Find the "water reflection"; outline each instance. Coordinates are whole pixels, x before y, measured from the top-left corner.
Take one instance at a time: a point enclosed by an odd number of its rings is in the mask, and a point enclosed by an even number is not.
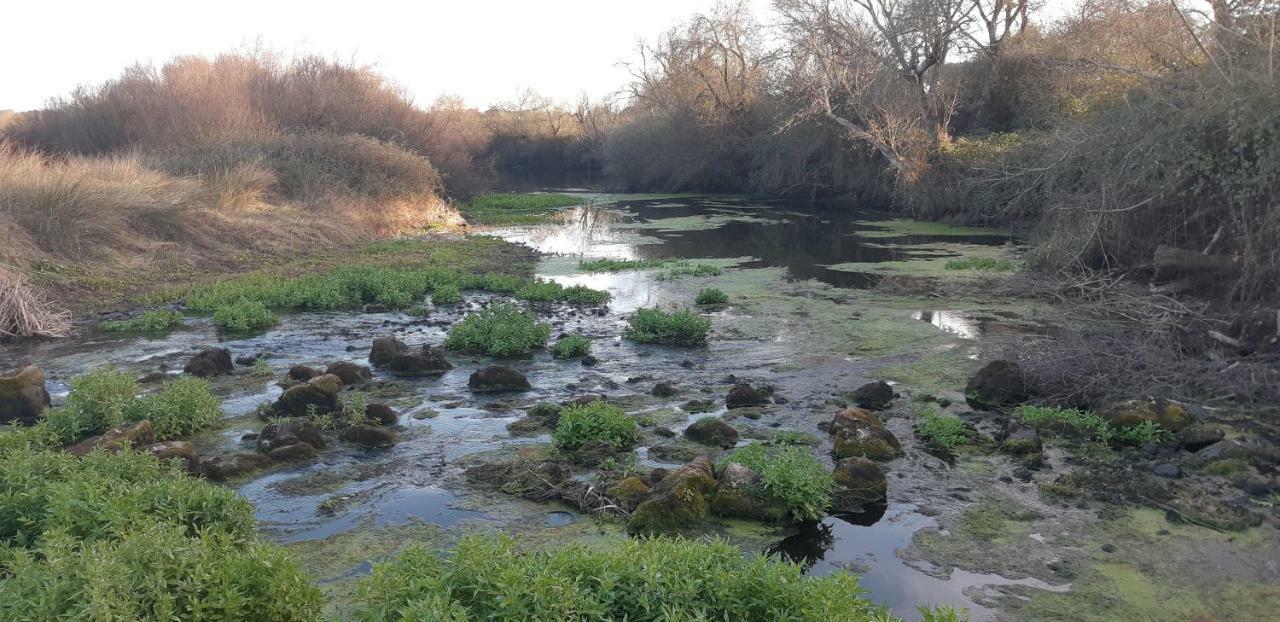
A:
[[[976,339],[982,335],[984,331],[981,323],[967,314],[955,311],[932,310],[913,313],[913,319],[930,323],[942,330],[967,339]]]

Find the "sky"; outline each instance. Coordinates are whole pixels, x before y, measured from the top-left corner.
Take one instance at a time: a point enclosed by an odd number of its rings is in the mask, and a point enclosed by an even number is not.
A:
[[[467,104],[481,108],[515,99],[528,88],[559,101],[574,101],[583,93],[598,99],[620,90],[630,77],[622,63],[636,59],[637,42],[642,38],[650,40],[698,12],[711,10],[716,0],[348,0],[220,0],[216,2],[185,2],[181,0],[51,0],[43,2],[15,2],[0,11],[0,110],[28,110],[42,107],[49,98],[69,93],[78,85],[97,84],[118,76],[123,68],[138,62],[161,64],[176,55],[207,55],[261,44],[284,55],[309,53],[371,65],[404,88],[422,106],[442,95],[460,95]],[[762,22],[771,19],[770,0],[747,0]]]

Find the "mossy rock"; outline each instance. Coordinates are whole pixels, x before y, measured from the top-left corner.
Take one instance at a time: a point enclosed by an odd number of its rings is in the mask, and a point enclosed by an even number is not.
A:
[[[712,464],[706,457],[700,457],[665,476],[636,508],[628,521],[627,528],[630,533],[654,533],[677,532],[700,527],[705,523],[710,514],[710,504],[708,496],[714,493],[716,486]]]
[[[972,407],[982,409],[997,409],[1016,405],[1027,400],[1030,394],[1023,372],[1017,364],[1011,361],[997,360],[982,367],[967,383],[965,391],[966,400]]]
[[[631,476],[624,479],[615,486],[609,489],[606,494],[611,498],[629,508],[635,507],[643,497],[651,491],[650,486],[638,477]]]
[[[34,366],[27,366],[15,374],[0,376],[0,423],[16,422],[26,424],[35,423],[50,404],[50,397],[45,387],[45,378],[41,369]]]
[[[1129,428],[1150,422],[1171,432],[1178,432],[1192,423],[1193,418],[1188,408],[1181,403],[1159,398],[1125,400],[1107,408],[1099,415],[1113,426],[1120,428]]]
[[[884,501],[887,493],[887,480],[883,469],[875,462],[870,459],[859,457],[841,459],[831,474],[835,484],[832,493],[832,511],[858,511],[867,505]]]
[[[293,417],[303,417],[313,413],[322,414],[339,411],[341,407],[338,397],[338,392],[342,386],[342,381],[337,376],[325,374],[312,379],[303,384],[294,386],[286,390],[271,407],[277,415]]]
[[[838,412],[829,429],[833,440],[833,455],[838,459],[861,457],[879,461],[893,460],[902,454],[900,442],[891,432],[887,430],[875,415],[863,409],[857,408],[849,408]]]
[[[735,429],[719,417],[710,416],[698,419],[684,431],[684,436],[693,441],[702,444],[716,447],[727,448],[731,447],[737,442],[739,435]]]
[[[784,503],[768,494],[761,484],[759,474],[740,464],[732,463],[725,467],[718,482],[719,486],[711,496],[711,512],[719,516],[745,518],[770,523],[783,523],[788,519],[789,509]]]

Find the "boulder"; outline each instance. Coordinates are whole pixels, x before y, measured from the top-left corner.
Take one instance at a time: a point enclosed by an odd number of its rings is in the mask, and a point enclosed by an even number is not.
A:
[[[397,441],[395,433],[389,429],[365,424],[355,424],[344,430],[342,438],[346,441],[368,448],[380,448],[393,446]]]
[[[387,426],[392,426],[398,424],[398,415],[390,406],[380,403],[368,403],[365,409],[365,416],[367,420],[375,421],[378,425]]]
[[[234,368],[232,358],[229,350],[225,348],[206,348],[191,357],[184,367],[184,372],[193,376],[205,378],[228,374],[232,372]]]
[[[256,364],[259,359],[264,359],[270,354],[265,351],[260,351],[254,353],[237,356],[234,360],[236,365],[244,367],[250,367]]]
[[[288,379],[298,382],[305,382],[324,374],[318,370],[308,366],[296,365],[289,368],[287,375]]]
[[[1011,421],[1000,434],[1001,450],[1013,456],[1024,456],[1041,453],[1043,448],[1041,437],[1036,429]]]
[[[175,440],[145,445],[136,449],[141,452],[149,453],[162,460],[177,460],[182,462],[185,469],[190,473],[194,474],[199,472],[199,462],[195,452],[193,444],[187,441]]]
[[[839,461],[831,474],[835,484],[832,493],[832,510],[836,512],[857,512],[867,505],[884,502],[887,492],[887,481],[883,469],[874,461],[859,457],[850,457]]]
[[[338,394],[343,382],[335,375],[323,375],[314,378],[303,384],[296,385],[284,391],[273,405],[272,410],[280,416],[303,417],[310,415],[312,410],[316,414],[323,414],[340,411]]]
[[[745,382],[738,382],[729,392],[726,398],[726,404],[729,409],[745,407],[766,405],[770,403],[772,391],[765,387],[755,387]]]
[[[975,408],[986,409],[995,409],[1017,405],[1031,397],[1021,368],[1014,362],[1003,360],[996,360],[982,367],[969,381],[965,389],[966,401]]]
[[[236,477],[267,466],[271,461],[269,457],[261,454],[242,453],[226,456],[213,456],[202,459],[200,463],[201,471],[206,477],[216,480],[224,480]]]
[[[305,460],[313,458],[318,454],[315,447],[310,444],[303,442],[298,442],[290,445],[280,446],[273,449],[266,454],[269,459],[274,462],[279,462]]]
[[[365,383],[372,379],[372,373],[368,367],[345,361],[340,361],[331,364],[327,367],[324,373],[338,377],[344,385],[356,385]]]
[[[650,486],[638,477],[631,476],[624,479],[618,484],[607,491],[607,496],[621,505],[625,508],[630,509],[634,508],[644,496],[648,494],[650,490]]]
[[[1192,415],[1185,405],[1165,399],[1154,398],[1128,400],[1114,404],[1104,409],[1099,416],[1116,428],[1130,428],[1146,422],[1151,422],[1171,432],[1178,432],[1193,422]]]
[[[692,441],[706,445],[725,448],[733,447],[738,439],[738,432],[721,418],[712,416],[708,416],[699,419],[685,429],[684,436]]]
[[[833,454],[838,459],[853,457],[863,457],[879,461],[891,460],[902,454],[900,443],[892,433],[888,431],[874,414],[861,408],[848,408],[839,412],[829,425],[829,432],[833,440]]]
[[[124,449],[141,447],[157,442],[151,422],[147,420],[126,424],[109,429],[101,435],[88,438],[66,449],[67,453],[78,456],[83,456],[96,449],[112,452],[116,452]]]
[[[37,366],[28,366],[11,375],[0,375],[0,423],[34,424],[50,404],[50,397],[46,389],[43,371]]]
[[[440,375],[454,367],[445,357],[443,349],[424,345],[417,349],[412,349],[394,336],[382,336],[374,339],[369,358],[370,363],[376,368],[385,369],[399,375],[412,376],[425,376]]]
[[[1226,432],[1223,427],[1210,424],[1193,424],[1179,431],[1178,436],[1179,442],[1184,449],[1194,452],[1211,445],[1225,438]]]
[[[628,530],[633,533],[658,533],[698,527],[709,518],[710,506],[708,498],[716,489],[713,465],[707,457],[699,457],[665,476],[636,507],[627,524]]]
[[[270,453],[276,449],[290,446],[300,443],[306,443],[317,449],[324,448],[326,444],[320,431],[311,420],[304,417],[293,417],[282,422],[272,423],[264,427],[257,437],[257,450],[262,453]]]
[[[765,494],[759,484],[761,478],[756,472],[740,464],[732,463],[724,468],[720,475],[717,488],[710,494],[710,509],[712,513],[721,516],[743,518],[773,523],[783,522],[787,518],[788,510],[780,501]]]
[[[895,396],[893,389],[890,385],[882,381],[878,381],[865,384],[856,389],[853,394],[853,400],[858,407],[871,410],[882,410],[891,406]]]
[[[474,392],[488,392],[521,391],[530,389],[531,385],[525,375],[518,370],[504,365],[490,365],[482,368],[474,372],[470,377],[468,383],[469,389]]]
[[[651,395],[658,397],[671,397],[675,395],[679,392],[674,383],[669,381],[664,381],[656,384],[651,391]]]

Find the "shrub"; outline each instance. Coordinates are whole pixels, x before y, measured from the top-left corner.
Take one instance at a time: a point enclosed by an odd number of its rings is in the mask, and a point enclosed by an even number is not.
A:
[[[517,276],[495,273],[486,273],[470,278],[466,283],[467,288],[497,293],[513,294],[518,291],[524,282]]]
[[[721,290],[713,288],[704,288],[698,292],[695,300],[695,304],[702,305],[715,305],[726,304],[728,301],[728,296]]]
[[[187,376],[181,376],[165,382],[157,393],[141,398],[137,417],[150,420],[157,438],[163,440],[187,436],[211,425],[223,415],[218,397],[214,394],[209,381]],[[260,359],[254,364],[257,373],[257,362],[264,362]],[[268,367],[266,375],[271,375]]]
[[[930,408],[923,411],[920,422],[915,425],[915,434],[935,449],[950,450],[967,442],[969,436],[963,421],[958,418],[940,415]]]
[[[512,304],[499,304],[481,312],[469,314],[451,329],[444,345],[450,349],[482,353],[494,356],[508,356],[527,353],[544,346],[550,334],[550,326],[538,322],[532,313],[521,311]]]
[[[636,422],[621,409],[601,401],[595,401],[585,405],[565,408],[560,412],[558,424],[552,435],[555,446],[564,451],[574,451],[591,441],[600,441],[618,448],[629,448],[639,441],[638,428]]]
[[[653,308],[639,310],[628,319],[629,325],[624,332],[624,337],[633,341],[644,343],[659,343],[681,345],[695,345],[705,343],[707,334],[710,328],[710,321],[689,310],[682,310],[669,313]]]
[[[235,303],[217,308],[213,314],[213,323],[220,329],[235,332],[243,332],[263,329],[278,325],[279,317],[271,311],[260,301],[245,299],[241,299]]]
[[[590,353],[591,343],[589,339],[576,335],[569,335],[558,339],[551,349],[552,353],[555,358],[571,358],[584,356]]]
[[[785,506],[796,521],[810,521],[822,519],[830,505],[830,493],[835,483],[823,464],[806,447],[794,446],[770,447],[760,443],[752,443],[747,446],[735,449],[724,455],[718,462],[721,468],[731,463],[738,463],[760,474],[759,490],[755,492],[768,500],[778,502]]]
[[[182,323],[182,314],[176,311],[161,309],[146,311],[143,315],[125,320],[104,321],[99,325],[102,330],[110,332],[163,332],[178,326]]]
[[[588,546],[574,545],[546,551],[520,552],[510,537],[474,535],[463,538],[447,559],[423,547],[412,547],[392,560],[375,567],[371,576],[359,585],[357,621],[384,622],[415,620],[573,620],[584,619],[649,621],[668,620],[728,620],[758,622],[778,620],[863,622],[882,619],[888,615],[864,599],[855,577],[842,572],[820,577],[805,577],[798,565],[758,555],[744,556],[738,548],[721,541],[693,541],[663,537]]]

